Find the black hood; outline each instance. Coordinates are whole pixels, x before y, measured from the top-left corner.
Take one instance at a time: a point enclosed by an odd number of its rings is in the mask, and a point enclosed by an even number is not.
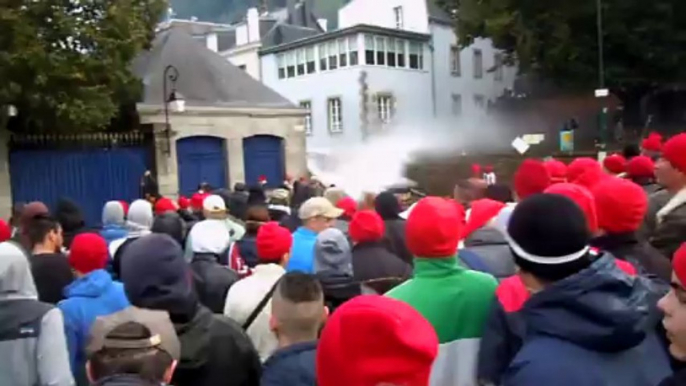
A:
[[[76,203],[66,198],[60,198],[58,201],[55,212],[55,216],[65,233],[71,233],[85,227],[85,220],[82,212]]]
[[[181,345],[181,355],[178,366],[178,370],[188,370],[201,368],[207,364],[210,358],[211,348],[211,334],[209,333],[212,323],[213,315],[206,307],[198,307],[198,311],[191,320],[182,323],[172,319]]]
[[[361,294],[360,284],[353,278],[355,277],[345,274],[336,272],[329,270],[318,272],[316,275],[320,282],[325,293],[326,297],[331,297],[337,299],[346,300]]]
[[[385,220],[398,219],[400,214],[402,210],[400,203],[396,196],[390,191],[386,191],[381,193],[376,197],[375,202],[375,208],[377,213]]]
[[[179,243],[183,247],[185,244],[185,235],[186,231],[184,221],[178,213],[174,212],[167,212],[156,217],[153,223],[151,230],[154,233],[167,234]]]

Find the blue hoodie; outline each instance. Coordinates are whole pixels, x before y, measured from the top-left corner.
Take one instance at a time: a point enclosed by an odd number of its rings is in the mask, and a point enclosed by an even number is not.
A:
[[[523,346],[511,363],[504,377],[503,386],[551,385],[566,386],[594,385],[601,386],[654,386],[671,373],[667,352],[660,343],[655,330],[661,318],[655,307],[657,300],[647,279],[630,277],[620,270],[610,256],[606,255],[581,272],[558,282],[535,294],[528,300],[521,313],[528,329]]]
[[[287,272],[298,271],[306,273],[314,273],[314,250],[317,234],[313,231],[304,227],[299,227],[293,234],[293,240],[290,259],[286,268]]]
[[[108,246],[110,245],[112,241],[120,239],[127,237],[128,232],[123,226],[115,224],[109,224],[103,226],[101,232],[100,230],[100,235],[104,238]]]
[[[85,349],[91,326],[97,317],[111,314],[122,310],[130,305],[121,283],[113,281],[108,273],[104,270],[96,270],[76,280],[64,289],[66,299],[61,301],[58,305],[63,314],[65,331],[69,352],[72,371],[78,380],[82,375],[86,360]]]

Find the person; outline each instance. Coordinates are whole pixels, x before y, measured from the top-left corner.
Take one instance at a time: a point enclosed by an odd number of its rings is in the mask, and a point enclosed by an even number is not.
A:
[[[10,240],[12,236],[12,231],[10,225],[6,222],[4,220],[0,219],[0,242],[4,242]]]
[[[265,364],[260,385],[265,386],[317,386],[315,362],[318,335],[328,316],[328,310],[324,304],[324,295],[320,284],[314,276],[298,272],[292,272],[285,275],[280,279],[274,292],[271,308],[270,328],[278,338],[278,348]]]
[[[651,246],[648,242],[639,240],[637,233],[642,224],[648,208],[648,199],[643,190],[639,185],[627,180],[616,178],[611,178],[597,185],[592,191],[596,204],[599,229],[599,235],[592,240],[591,245],[605,251],[610,252],[613,256],[629,262],[638,269],[639,274],[655,278],[657,282],[665,287],[670,282],[671,274],[671,267],[669,259]]]
[[[268,208],[262,205],[250,206],[246,212],[245,234],[240,240],[236,241],[234,248],[237,248],[237,252],[240,257],[247,265],[251,269],[257,265],[259,260],[256,248],[256,240],[259,228],[264,224],[270,221],[269,212]]]
[[[292,211],[290,205],[290,191],[284,188],[280,188],[271,192],[270,196],[268,209],[270,218],[275,221],[283,225],[288,223]]]
[[[140,183],[140,197],[141,197],[152,204],[157,196],[159,195],[159,186],[155,178],[152,174],[150,170],[146,170],[141,178]]]
[[[112,257],[112,273],[115,278],[119,278],[121,269],[121,259],[126,249],[132,242],[145,235],[149,234],[154,220],[152,204],[146,200],[140,199],[133,202],[129,209],[127,223],[128,233],[125,238],[118,239],[110,243],[109,250]]]
[[[19,222],[19,228],[16,239],[23,248],[28,252],[32,251],[33,245],[29,236],[29,230],[34,218],[40,215],[43,216],[49,216],[49,211],[47,207],[44,203],[36,201],[28,204],[23,208]]]
[[[108,246],[115,240],[126,238],[128,232],[125,226],[125,216],[124,209],[119,201],[108,201],[103,208],[102,217],[102,227],[100,234],[105,240]]]
[[[511,203],[515,202],[513,193],[511,188],[507,184],[501,183],[495,183],[487,187],[484,194],[484,198],[493,200],[505,203]]]
[[[461,180],[457,182],[453,190],[453,198],[465,208],[469,208],[472,201],[483,198],[488,185],[480,176],[478,177],[473,177],[465,180]]]
[[[256,250],[258,258],[258,263],[250,276],[235,283],[229,290],[224,307],[224,314],[243,326],[258,352],[262,361],[267,360],[277,347],[279,342],[269,327],[271,297],[277,282],[286,272],[284,267],[287,265],[293,237],[287,229],[279,226],[276,222],[270,222],[261,226],[258,230],[256,241]]]
[[[405,233],[406,221],[400,216],[402,209],[398,200],[392,192],[385,191],[376,196],[374,203],[374,208],[384,221],[385,232],[385,236],[384,240],[389,251],[396,255],[411,266],[414,264],[413,257],[407,246],[405,238]]]
[[[18,239],[14,239],[20,234],[20,220],[22,216],[22,213],[26,204],[23,202],[15,202],[12,206],[11,216],[9,220],[9,224],[11,227],[11,236],[15,241],[19,241]]]
[[[314,271],[323,288],[326,305],[332,313],[342,304],[352,298],[361,294],[361,286],[355,279],[353,275],[352,254],[349,242],[345,234],[336,228],[329,228],[318,234],[316,240],[314,249]]]
[[[204,220],[193,227],[189,235],[192,240],[193,254],[193,259],[190,265],[194,283],[200,303],[209,308],[213,313],[223,313],[226,296],[231,286],[240,279],[238,274],[220,263],[221,256],[228,254],[228,249],[230,245],[230,237],[223,222],[214,220]]]
[[[580,157],[575,159],[567,166],[567,182],[572,183],[576,183],[582,176],[584,174],[588,172],[592,174],[602,173],[602,168],[600,164],[594,159],[589,157]]]
[[[59,309],[38,300],[37,292],[26,255],[23,249],[13,242],[0,243],[0,335],[2,343],[0,366],[0,385],[31,385],[74,386],[74,381],[70,368],[62,314]]]
[[[601,255],[588,245],[591,238],[586,219],[581,209],[569,198],[556,194],[544,194],[533,196],[517,205],[508,225],[509,242],[520,270],[518,274],[532,295],[522,310],[522,318],[527,330],[523,345],[510,364],[502,379],[502,384],[508,386],[540,384],[569,385],[655,385],[670,373],[669,361],[654,330],[658,316],[650,295],[651,283],[639,277],[631,278],[619,269],[613,258],[606,254]]]
[[[57,220],[47,215],[37,215],[27,226],[28,235],[33,252],[29,258],[33,277],[38,291],[39,300],[46,303],[55,304],[64,299],[63,290],[73,281],[74,277],[66,256],[61,251],[63,243],[62,230]]]
[[[231,242],[239,240],[243,237],[245,231],[244,227],[228,218],[227,208],[226,203],[222,197],[218,195],[209,195],[202,201],[203,212],[202,212],[204,220],[197,223],[193,227],[193,228],[199,224],[206,221],[219,223],[223,224]],[[192,260],[194,251],[192,244],[193,242],[193,238],[189,236],[186,240],[185,257],[189,263]],[[222,258],[223,265],[227,265],[228,263],[227,259]]]
[[[672,357],[680,363],[686,362],[686,242],[675,253],[672,260],[673,272],[670,279],[670,289],[668,293],[658,301],[657,307],[664,313],[662,324],[666,332],[669,343],[668,349]],[[658,386],[678,386],[686,384],[686,368],[682,368],[678,370],[672,375],[662,381]]]
[[[328,200],[322,197],[313,197],[304,202],[299,209],[298,214],[303,223],[293,234],[293,244],[290,258],[286,271],[300,271],[306,273],[314,273],[314,246],[319,233],[333,226],[334,222],[343,212],[342,210],[337,208]]]
[[[233,192],[229,193],[229,202],[227,203],[230,213],[232,213],[234,217],[241,220],[245,218],[245,213],[247,209],[248,194],[247,187],[244,183],[238,182],[234,184]]]
[[[323,196],[333,205],[337,205],[338,202],[342,199],[347,196],[347,195],[343,189],[339,187],[338,187],[333,186],[326,189]]]
[[[637,156],[628,161],[627,166],[627,175],[626,177],[643,188],[647,195],[651,195],[662,189],[655,179],[655,164],[648,156]]]
[[[550,158],[544,162],[544,165],[547,170],[550,177],[550,183],[554,184],[567,182],[567,166],[562,161],[552,158]]]
[[[662,145],[663,138],[659,133],[655,132],[651,132],[641,143],[641,154],[649,157],[654,160],[658,160],[661,156],[661,153],[663,149],[663,143]]]
[[[324,327],[318,344],[316,361],[317,381],[318,386],[385,385],[428,386],[432,367],[437,355],[439,342],[434,328],[422,315],[406,303],[382,296],[364,295],[351,300],[342,306],[329,319]]]
[[[176,212],[167,211],[161,215],[155,217],[151,230],[152,233],[160,233],[169,235],[182,246],[185,245],[186,233],[186,229],[185,222],[180,215]]]
[[[110,315],[97,318],[94,323],[86,350],[88,354],[87,371],[90,380],[94,386],[151,386],[167,384],[171,382],[176,367],[180,358],[180,343],[169,317],[165,312],[129,307],[124,310]]]
[[[178,209],[177,213],[182,219],[185,223],[191,225],[198,221],[193,212],[191,207],[191,203],[190,199],[184,196],[179,196],[177,201]]]
[[[437,197],[428,197],[419,201],[411,212],[407,221],[407,243],[410,250],[415,256],[415,265],[414,278],[391,290],[386,296],[403,301],[412,306],[429,321],[436,331],[441,345],[438,356],[433,366],[431,385],[449,385],[476,384],[476,359],[488,309],[493,299],[497,283],[494,277],[484,273],[468,270],[457,263],[457,254],[463,219],[456,205],[453,201]]]
[[[83,213],[76,203],[66,198],[59,198],[56,209],[54,213],[57,220],[60,224],[63,232],[63,246],[66,250],[70,249],[72,241],[76,235],[89,231],[87,230]]]
[[[161,215],[167,212],[177,212],[179,208],[177,204],[172,200],[166,197],[159,197],[154,204],[154,214],[157,216]]]
[[[532,195],[541,193],[552,183],[548,171],[543,162],[536,159],[525,159],[518,168],[513,178],[513,184],[517,200],[519,201],[523,200]]]
[[[106,241],[96,233],[81,233],[74,238],[69,255],[69,263],[75,273],[76,280],[64,289],[65,298],[57,304],[64,316],[64,329],[68,345],[71,368],[78,385],[87,385],[87,380],[85,372],[86,354],[84,350],[86,345],[90,328],[97,317],[110,314],[121,310],[129,306],[122,283],[113,281],[109,273],[105,270],[109,257]]]
[[[665,256],[671,257],[679,246],[686,241],[686,132],[673,137],[665,143],[662,149],[662,157],[657,161],[655,170],[658,183],[664,187],[663,191],[658,192],[651,196],[650,208],[646,217],[648,234],[651,245],[657,249]]]
[[[412,267],[397,256],[388,250],[384,242],[385,226],[381,217],[374,211],[367,210],[357,212],[352,219],[349,230],[349,236],[353,242],[352,253],[353,275],[354,280],[362,285],[363,292],[370,292],[382,295],[412,276]]]
[[[627,161],[624,157],[620,154],[615,153],[608,156],[603,159],[603,167],[607,173],[613,176],[617,176],[622,177],[626,173]]]
[[[349,225],[352,218],[357,210],[357,202],[352,198],[348,196],[345,196],[338,201],[335,206],[344,212],[335,220],[334,227],[340,230],[347,235],[349,230]]]
[[[168,312],[181,343],[181,354],[179,362],[171,382],[175,386],[249,386],[258,384],[261,373],[261,364],[258,356],[248,337],[234,321],[222,315],[216,315],[199,303],[190,278],[190,269],[183,256],[182,248],[169,235],[159,234],[150,234],[132,242],[122,259],[122,279],[127,296],[132,304],[137,307]]]
[[[196,221],[200,221],[204,219],[203,208],[203,203],[205,199],[209,196],[209,193],[202,192],[196,192],[191,196],[190,203],[191,213]]]

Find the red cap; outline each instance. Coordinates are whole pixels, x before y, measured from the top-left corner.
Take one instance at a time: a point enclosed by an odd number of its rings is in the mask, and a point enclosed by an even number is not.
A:
[[[477,178],[481,178],[482,170],[482,169],[481,165],[477,164],[473,164],[471,165],[472,177]]]
[[[648,137],[643,140],[640,147],[644,150],[655,152],[660,152],[662,149],[662,137],[659,133],[651,132]]]
[[[462,234],[462,238],[465,239],[471,235],[475,231],[481,228],[485,225],[492,219],[498,215],[498,214],[505,205],[504,203],[490,199],[481,199],[471,202],[471,211]]]
[[[654,177],[654,172],[655,166],[653,160],[647,156],[642,155],[631,158],[628,162],[627,165],[627,173],[629,177],[636,178],[649,178]]]
[[[180,209],[188,209],[190,206],[190,201],[187,197],[183,196],[179,196],[178,200],[177,202]]]
[[[618,154],[613,154],[606,157],[603,161],[603,165],[606,170],[611,173],[616,175],[626,172],[627,161],[622,155]]]
[[[11,229],[10,227],[4,220],[0,219],[0,242],[4,242],[10,239],[12,235],[11,234]]]
[[[119,203],[121,204],[124,211],[124,215],[127,216],[128,214],[129,206],[128,202],[124,200],[120,200]]]
[[[267,182],[267,177],[264,175],[260,175],[258,178],[258,182],[263,183]]]
[[[174,201],[168,198],[164,197],[159,199],[155,202],[154,208],[154,212],[157,216],[170,211],[174,212],[177,211],[178,207]]]
[[[83,233],[77,235],[72,242],[68,257],[69,263],[73,269],[83,274],[86,274],[96,270],[103,269],[106,267],[109,257],[108,247],[106,242],[100,235],[93,233]]]
[[[289,253],[294,239],[288,229],[282,227],[276,222],[268,222],[259,227],[256,239],[256,247],[259,260],[265,262],[279,262],[283,258],[285,254]]]
[[[592,191],[595,198],[598,214],[599,227],[609,233],[621,233],[634,232],[638,230],[643,222],[648,206],[648,201],[646,193],[640,186],[629,180],[618,178],[608,178],[596,186]]]
[[[349,226],[349,234],[352,240],[359,243],[366,242],[373,242],[381,240],[385,233],[385,225],[381,217],[376,212],[369,210],[365,210],[356,213],[352,219]]]
[[[551,183],[555,184],[556,183],[562,183],[567,181],[567,166],[561,161],[555,159],[551,159],[544,162],[544,166],[545,166],[551,179]]]
[[[357,210],[357,202],[350,197],[346,196],[341,199],[337,202],[336,207],[343,210],[346,217],[352,218]]]
[[[316,362],[317,382],[318,386],[372,386],[383,385],[428,386],[432,365],[437,355],[439,342],[434,328],[421,314],[404,302],[381,296],[364,295],[356,297],[340,306],[327,322],[322,332],[318,345]]]
[[[686,243],[684,243],[675,253],[673,257],[672,264],[674,273],[680,281],[682,285],[686,285]]]
[[[588,189],[581,185],[569,183],[561,183],[550,186],[545,192],[547,194],[556,194],[564,196],[575,202],[584,213],[588,226],[589,230],[594,233],[599,229],[596,203],[593,195]]]
[[[209,196],[209,194],[205,193],[194,193],[191,198],[190,203],[190,205],[193,210],[200,211],[203,209],[203,203],[205,199],[205,198]]]
[[[599,163],[595,160],[591,158],[587,157],[581,157],[573,160],[569,165],[567,169],[567,182],[574,182],[584,173],[589,170],[594,170],[596,169],[602,171],[602,168]]]
[[[541,161],[534,159],[525,159],[517,170],[514,176],[514,189],[520,201],[532,195],[541,193],[552,183],[549,175],[547,169]]]
[[[484,166],[484,172],[487,173],[492,173],[494,171],[494,167],[491,165],[488,165]]]
[[[670,164],[681,172],[686,174],[686,132],[673,137],[667,141],[662,149],[662,157],[671,163]]]
[[[463,217],[458,209],[459,204],[453,201],[438,197],[426,197],[419,201],[414,207],[410,214],[406,223],[406,243],[411,253],[421,258],[434,257],[443,258],[455,255],[460,237]]]

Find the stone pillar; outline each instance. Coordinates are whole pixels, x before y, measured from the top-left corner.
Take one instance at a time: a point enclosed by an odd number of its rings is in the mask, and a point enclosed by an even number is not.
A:
[[[9,161],[9,147],[8,149],[9,132],[3,130],[0,134],[0,217],[8,221],[11,215],[12,203]],[[25,176],[25,178],[30,178],[30,176]]]
[[[170,153],[166,154],[167,148],[167,141],[165,131],[165,124],[154,124],[155,144],[155,157],[157,169],[157,181],[159,186],[160,194],[166,197],[177,197],[178,193],[178,183],[176,147],[176,139],[173,131],[170,140]]]
[[[238,182],[245,182],[245,171],[243,151],[243,142],[242,138],[231,137],[226,139],[226,146],[228,154],[227,159],[227,168],[229,175],[228,185],[231,187]]]

